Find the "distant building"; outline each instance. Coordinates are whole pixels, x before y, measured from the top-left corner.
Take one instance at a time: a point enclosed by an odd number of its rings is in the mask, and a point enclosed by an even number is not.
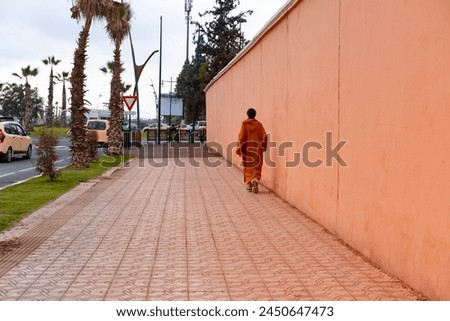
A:
[[[175,93],[167,94],[162,93],[161,96],[161,115],[164,116],[178,116],[182,117],[183,115],[183,99],[175,95]]]
[[[110,117],[110,112],[109,110],[101,109],[96,109],[90,111],[87,116],[87,119],[109,119]]]

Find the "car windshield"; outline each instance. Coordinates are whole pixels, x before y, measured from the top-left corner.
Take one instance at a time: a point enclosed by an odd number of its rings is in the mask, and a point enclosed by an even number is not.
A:
[[[15,126],[17,133],[17,134],[22,136],[26,136],[25,132],[20,125],[16,124],[13,126]]]
[[[106,128],[106,123],[104,122],[94,121],[92,121],[88,123],[87,127],[91,130],[105,130]]]

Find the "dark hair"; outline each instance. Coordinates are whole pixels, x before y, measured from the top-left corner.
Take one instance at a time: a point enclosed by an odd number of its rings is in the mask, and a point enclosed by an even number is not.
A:
[[[256,110],[252,108],[249,108],[247,111],[247,116],[250,118],[255,118],[256,114]]]

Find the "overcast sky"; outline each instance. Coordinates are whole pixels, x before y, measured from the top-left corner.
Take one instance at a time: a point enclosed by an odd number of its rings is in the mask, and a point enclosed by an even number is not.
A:
[[[0,0],[0,29],[2,33],[0,51],[0,83],[11,82],[20,83],[20,79],[10,74],[15,73],[21,74],[21,68],[29,65],[33,68],[38,67],[39,75],[30,79],[31,87],[38,87],[40,96],[47,102],[50,67],[43,64],[42,60],[53,55],[62,61],[55,69],[55,73],[72,70],[73,56],[77,38],[82,26],[82,22],[78,23],[70,17],[71,0],[16,0],[12,1]],[[186,57],[186,39],[185,0],[129,0],[134,14],[132,22],[132,33],[137,63],[141,65],[153,51],[159,49],[160,16],[163,20],[163,40],[162,81],[176,80]],[[87,98],[91,103],[91,109],[102,108],[109,99],[109,90],[110,76],[106,76],[98,69],[113,59],[113,44],[104,31],[104,23],[96,22],[91,29],[90,43],[88,49],[88,60],[86,69],[87,79]],[[252,39],[256,34],[284,4],[287,0],[241,0],[237,11],[244,11],[250,9],[254,11],[242,28],[247,39]],[[150,60],[141,76],[139,83],[141,118],[154,117],[156,113],[154,92],[150,85],[152,81],[157,94],[159,77],[159,53]],[[129,39],[127,38],[122,47],[122,58],[126,71],[122,77],[125,82],[134,85],[133,67]],[[193,0],[192,19],[199,20],[198,14],[213,8],[216,0]],[[61,104],[62,85],[55,85],[54,102]],[[162,88],[162,93],[169,92],[170,83],[166,82]],[[190,32],[190,44],[195,27],[191,25]],[[193,54],[194,48],[191,43],[189,55]]]

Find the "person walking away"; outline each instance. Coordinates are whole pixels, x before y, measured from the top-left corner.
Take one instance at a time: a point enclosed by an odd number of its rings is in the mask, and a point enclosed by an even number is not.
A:
[[[263,160],[263,154],[267,147],[267,135],[262,123],[255,119],[256,115],[256,110],[250,107],[247,111],[248,119],[242,122],[242,123],[238,138],[237,154],[242,158],[242,163],[244,177],[244,181],[247,187],[247,191],[253,191],[255,194],[259,192],[258,184],[261,179]]]

